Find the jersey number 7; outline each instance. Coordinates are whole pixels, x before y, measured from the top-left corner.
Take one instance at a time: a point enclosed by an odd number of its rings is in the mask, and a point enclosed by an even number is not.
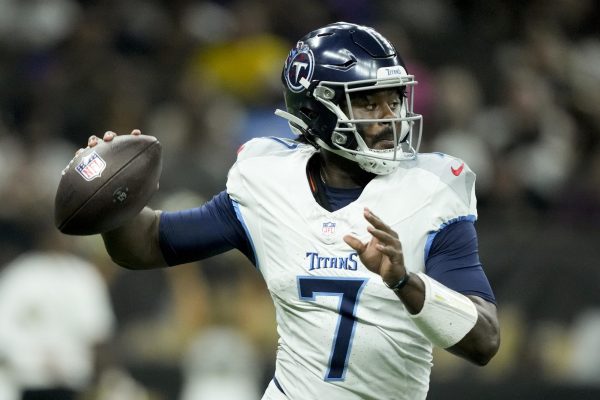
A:
[[[368,278],[348,278],[326,277],[300,276],[297,278],[298,284],[299,296],[301,300],[310,301],[315,301],[317,296],[337,296],[340,298],[338,311],[339,317],[334,337],[328,368],[325,377],[325,381],[340,381],[344,379],[352,342],[356,320],[356,307],[362,290],[367,282]]]

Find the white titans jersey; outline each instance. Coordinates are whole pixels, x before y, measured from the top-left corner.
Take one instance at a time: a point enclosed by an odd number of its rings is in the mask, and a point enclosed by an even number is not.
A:
[[[420,154],[416,160],[404,163],[395,173],[375,177],[365,188],[357,200],[334,212],[327,211],[316,202],[312,194],[306,172],[307,160],[317,152],[312,146],[277,138],[252,139],[242,147],[228,177],[227,190],[252,244],[257,264],[274,301],[279,339],[275,376],[289,399],[395,399],[424,399],[427,393],[432,362],[432,346],[412,321],[402,303],[392,291],[385,287],[381,277],[362,265],[357,254],[342,239],[345,234],[353,233],[363,241],[370,240],[362,210],[367,206],[400,235],[407,269],[411,272],[423,272],[428,235],[448,222],[463,217],[475,218],[474,175],[461,160],[440,154]]]

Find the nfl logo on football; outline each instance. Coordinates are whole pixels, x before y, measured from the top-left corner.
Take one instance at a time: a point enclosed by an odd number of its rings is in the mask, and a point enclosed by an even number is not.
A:
[[[332,222],[328,221],[330,222],[324,222],[322,225],[322,231],[323,235],[328,236],[326,237],[332,236],[335,232],[336,223]]]
[[[76,168],[77,172],[87,181],[90,181],[98,177],[100,177],[106,166],[106,162],[95,152],[93,152],[88,156],[83,158]]]

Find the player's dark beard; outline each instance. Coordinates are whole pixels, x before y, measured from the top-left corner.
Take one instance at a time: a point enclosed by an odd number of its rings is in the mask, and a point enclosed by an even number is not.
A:
[[[384,140],[389,140],[394,141],[394,131],[391,125],[389,125],[374,138],[374,144]]]
[[[385,141],[394,141],[394,131],[393,126],[389,125],[374,137],[369,148],[373,148],[378,142]],[[363,139],[365,138],[364,127],[359,124],[357,127],[357,131]]]

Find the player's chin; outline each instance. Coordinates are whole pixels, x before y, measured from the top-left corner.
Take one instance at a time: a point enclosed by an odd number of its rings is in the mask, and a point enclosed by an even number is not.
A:
[[[381,151],[393,149],[395,146],[395,144],[393,140],[379,140],[370,148],[372,149]]]

